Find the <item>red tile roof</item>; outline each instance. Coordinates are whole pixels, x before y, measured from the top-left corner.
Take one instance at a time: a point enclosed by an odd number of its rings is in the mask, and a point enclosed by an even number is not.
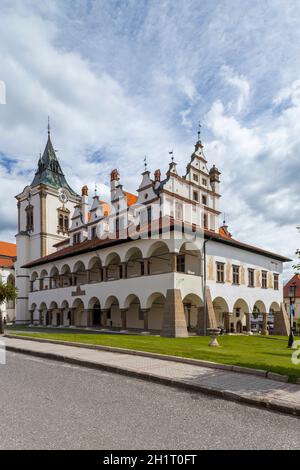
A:
[[[285,285],[283,290],[283,294],[284,298],[288,298],[289,296],[289,288],[291,284],[295,282],[296,284],[296,297],[299,298],[300,298],[300,274],[295,274]]]
[[[4,258],[0,257],[0,267],[7,268],[12,268],[14,264],[14,260],[11,258]]]
[[[125,193],[127,197],[127,203],[128,207],[129,207],[137,202],[138,198],[137,196],[131,193],[127,192],[125,192]]]
[[[80,243],[63,248],[42,258],[33,261],[25,265],[24,267],[32,267],[47,263],[47,262],[57,260],[91,251],[97,248],[102,248],[116,245],[132,241],[132,237],[125,237],[117,239],[100,239],[86,240]],[[252,252],[259,254],[282,261],[282,262],[291,261],[290,259],[272,252],[264,250],[260,248],[240,242],[232,238],[226,238],[215,232],[206,230],[204,234],[205,238],[214,241],[223,243]],[[161,233],[164,229],[170,228],[172,230],[177,229],[182,230],[182,222],[165,217],[164,219],[160,219],[154,222],[151,228],[153,232],[157,232]],[[146,225],[140,229],[141,234],[150,230],[150,226]],[[191,225],[189,227],[195,231],[196,227]],[[186,224],[187,229],[188,224]]]
[[[0,241],[0,256],[3,255],[3,256],[12,257],[16,257],[16,244],[12,243],[4,242],[5,241]]]

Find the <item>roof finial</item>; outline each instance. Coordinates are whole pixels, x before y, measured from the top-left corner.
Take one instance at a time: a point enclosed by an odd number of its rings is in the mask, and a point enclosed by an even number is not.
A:
[[[50,137],[50,118],[48,114],[48,124],[47,128],[48,132],[48,137]]]
[[[224,211],[223,218],[223,225],[226,226],[226,214]]]
[[[147,156],[145,155],[144,159],[144,163],[145,171],[147,171]]]
[[[174,160],[174,155],[173,148],[170,152],[169,150],[169,154],[172,155],[171,158],[172,164]]]
[[[95,182],[94,194],[95,198],[97,196],[98,188],[97,189],[97,185]]]
[[[199,120],[198,125],[198,133],[197,131],[198,137],[198,142],[201,142],[201,126],[202,128],[201,123]]]

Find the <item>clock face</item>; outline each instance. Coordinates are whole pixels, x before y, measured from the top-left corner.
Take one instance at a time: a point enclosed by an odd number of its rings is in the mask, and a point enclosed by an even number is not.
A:
[[[59,199],[62,203],[66,203],[68,200],[68,195],[66,191],[64,190],[60,190],[59,195]]]

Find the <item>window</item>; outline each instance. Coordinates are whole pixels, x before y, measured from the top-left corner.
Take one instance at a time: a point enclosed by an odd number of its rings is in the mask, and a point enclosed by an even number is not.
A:
[[[33,209],[33,207],[30,203],[26,208],[26,231],[33,231],[34,229]]]
[[[60,232],[64,234],[68,232],[69,230],[69,215],[70,211],[66,208],[64,207],[60,207],[58,210],[58,224],[57,229],[59,234]]]
[[[205,212],[203,215],[203,227],[206,229],[208,229],[208,216]]]
[[[267,273],[266,271],[262,271],[262,278],[261,280],[262,284],[262,288],[267,289]]]
[[[217,273],[217,282],[222,283],[226,282],[225,281],[224,263],[218,262],[216,263]]]
[[[202,178],[202,184],[205,186],[207,186],[207,180],[204,178]]]
[[[199,195],[197,191],[193,191],[193,200],[197,202],[199,201]]]
[[[140,308],[139,307],[138,317],[139,321],[143,321],[144,319],[144,313],[142,309]]]
[[[59,229],[62,230],[64,229],[64,218],[62,214],[60,214],[59,217]]]
[[[279,274],[274,273],[273,275],[274,285],[274,290],[279,290]]]
[[[193,180],[196,182],[200,181],[199,180],[198,175],[194,173],[193,176]]]
[[[95,239],[96,237],[96,227],[92,227],[91,232],[91,239]]]
[[[207,196],[206,195],[202,195],[202,203],[203,205],[207,205]]]
[[[233,265],[232,268],[232,275],[233,275],[232,279],[232,283],[235,285],[239,285],[239,281],[240,267],[236,265]]]
[[[235,311],[236,317],[239,318],[240,316],[240,311],[241,309],[240,308],[236,308]]]
[[[175,203],[175,214],[176,214],[175,216],[177,220],[182,220],[182,204],[178,203]]]
[[[185,255],[178,255],[177,258],[177,272],[181,272],[184,273],[185,271]]]
[[[73,244],[81,243],[80,242],[81,238],[81,234],[79,233],[77,233],[73,235]]]
[[[250,268],[248,270],[248,287],[254,287],[254,269]]]
[[[152,208],[153,207],[149,206],[147,208],[147,220],[148,224],[151,224],[152,216]]]

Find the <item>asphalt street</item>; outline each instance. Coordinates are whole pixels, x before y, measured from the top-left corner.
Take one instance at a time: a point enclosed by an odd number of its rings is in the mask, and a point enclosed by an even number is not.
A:
[[[0,365],[0,402],[1,406],[0,449],[218,449],[298,449],[300,445],[300,419],[219,399],[201,394],[183,391],[157,384],[123,376],[8,352],[6,365]]]

